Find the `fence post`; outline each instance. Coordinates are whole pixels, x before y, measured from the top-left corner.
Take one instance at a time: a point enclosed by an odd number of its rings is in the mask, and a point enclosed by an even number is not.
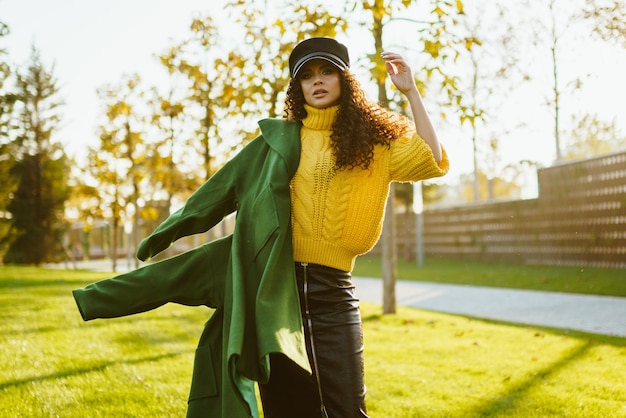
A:
[[[423,202],[422,187],[421,182],[416,182],[413,186],[413,210],[416,216],[416,258],[418,267],[422,267],[424,262],[423,235]]]

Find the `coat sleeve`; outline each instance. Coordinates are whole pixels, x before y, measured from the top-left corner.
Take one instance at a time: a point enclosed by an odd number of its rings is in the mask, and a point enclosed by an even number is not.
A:
[[[224,217],[237,209],[236,193],[237,181],[242,172],[249,169],[254,160],[262,157],[257,155],[260,147],[263,143],[262,137],[257,137],[191,195],[182,208],[172,214],[147,237],[140,244],[137,251],[137,257],[144,261],[153,257],[169,247],[173,242],[182,237],[207,231],[221,221]]]
[[[112,278],[102,280],[72,292],[82,317],[85,321],[98,318],[114,318],[152,310],[169,302],[192,306],[205,305],[212,308],[223,307],[224,289],[224,282],[230,249],[232,242],[232,236],[227,236],[184,253]]]

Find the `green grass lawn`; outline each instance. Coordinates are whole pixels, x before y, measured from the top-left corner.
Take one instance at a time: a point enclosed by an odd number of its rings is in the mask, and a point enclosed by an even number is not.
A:
[[[569,293],[606,295],[626,297],[626,270],[622,269],[533,265],[489,262],[470,260],[426,259],[422,267],[418,267],[415,261],[398,260],[397,267],[397,275],[399,279],[456,284],[564,292]],[[358,259],[353,272],[354,276],[371,277],[382,277],[381,257],[364,256]]]
[[[460,418],[477,417],[626,417],[626,339],[506,324],[411,309],[400,308],[397,315],[380,316],[381,306],[363,303],[366,352],[366,378],[370,416],[383,418],[432,417]],[[82,322],[70,291],[108,275],[101,273],[9,267],[0,267],[0,417],[184,417],[196,342],[211,310],[169,304],[151,312],[122,318]]]

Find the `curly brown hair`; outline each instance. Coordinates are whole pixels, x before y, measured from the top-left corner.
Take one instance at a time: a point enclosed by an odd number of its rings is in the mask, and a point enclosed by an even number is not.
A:
[[[332,126],[331,145],[335,158],[335,164],[337,169],[360,167],[364,169],[368,169],[374,156],[374,146],[378,144],[389,146],[392,141],[406,134],[411,129],[409,120],[381,107],[367,99],[363,90],[353,74],[349,70],[339,71],[340,76],[341,92],[337,117]],[[291,79],[287,90],[285,103],[284,118],[291,121],[300,121],[306,117],[305,102],[299,79]]]

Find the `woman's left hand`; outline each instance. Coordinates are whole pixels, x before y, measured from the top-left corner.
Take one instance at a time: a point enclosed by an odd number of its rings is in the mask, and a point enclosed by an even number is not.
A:
[[[406,94],[410,91],[416,88],[415,82],[411,68],[409,66],[401,55],[393,52],[384,52],[380,55],[386,62],[386,67],[393,83],[402,93]]]
[[[431,149],[436,162],[438,163],[442,161],[443,155],[442,149],[428,113],[425,108],[419,92],[415,83],[411,69],[402,56],[396,53],[388,52],[384,52],[380,55],[386,62],[387,70],[394,84],[407,98],[412,112],[417,134],[422,138]]]

